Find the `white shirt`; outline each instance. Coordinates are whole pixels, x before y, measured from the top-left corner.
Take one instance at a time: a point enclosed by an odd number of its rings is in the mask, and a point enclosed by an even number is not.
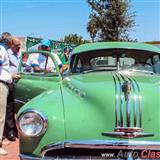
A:
[[[9,57],[10,69],[9,67],[11,74],[16,73],[18,73],[19,57],[16,53],[15,55],[11,49],[8,49],[7,51],[9,55]]]
[[[62,63],[58,55],[57,54],[52,52],[53,55],[58,65],[58,66],[62,65]]]
[[[33,55],[32,53],[29,57],[29,59],[28,59],[26,64],[33,67],[36,66],[37,66],[42,69],[45,69],[46,60],[46,56],[42,55],[44,54],[35,53]],[[51,58],[49,56],[47,64],[46,69],[53,71],[55,71],[55,65]],[[58,65],[58,66],[62,65],[62,63],[57,54],[53,53],[52,53]]]
[[[12,81],[12,77],[9,70],[9,59],[7,51],[4,47],[0,45],[0,80],[5,81],[3,82],[11,83]]]

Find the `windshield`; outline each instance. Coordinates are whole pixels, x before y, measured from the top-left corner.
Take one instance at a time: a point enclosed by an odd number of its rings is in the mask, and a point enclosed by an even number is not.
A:
[[[160,56],[156,53],[140,50],[130,50],[124,49],[126,50],[120,49],[111,49],[109,50],[104,50],[92,51],[84,53],[80,53],[72,56],[71,61],[71,71],[73,74],[76,73],[85,73],[97,71],[110,71],[123,70],[127,70],[138,71],[146,73],[160,73]]]

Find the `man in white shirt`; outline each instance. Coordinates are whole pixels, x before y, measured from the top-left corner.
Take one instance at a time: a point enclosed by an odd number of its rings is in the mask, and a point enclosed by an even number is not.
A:
[[[6,49],[10,46],[11,41],[11,37],[6,38],[2,37],[4,38],[1,38],[0,51],[0,156],[7,155],[7,151],[3,148],[2,147],[2,142],[4,127],[5,122],[6,108],[8,92],[9,92],[8,86],[11,82],[12,84],[12,77],[9,70],[9,59],[8,54]]]
[[[33,67],[33,71],[36,72],[53,72],[55,70],[55,66],[51,58],[49,56],[49,58],[47,62],[47,66],[46,63],[47,57],[45,55],[39,54],[35,54],[31,55],[31,56],[28,63],[26,64],[29,65],[32,67]],[[42,39],[41,44],[38,49],[40,50],[47,51],[51,51],[51,47],[50,49],[51,44],[49,40],[43,40]],[[51,54],[53,54],[55,59],[57,63],[61,73],[62,73],[62,63],[57,54],[53,53]]]

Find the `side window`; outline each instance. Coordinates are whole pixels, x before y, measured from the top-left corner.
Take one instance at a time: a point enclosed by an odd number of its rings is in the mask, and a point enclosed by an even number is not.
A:
[[[155,55],[154,57],[153,55],[153,65],[156,73],[160,73],[160,56],[159,55]]]
[[[20,71],[27,74],[30,73],[43,74],[52,73],[57,74],[55,66],[53,61],[47,54],[43,53],[25,53],[22,58],[22,66],[20,70]]]

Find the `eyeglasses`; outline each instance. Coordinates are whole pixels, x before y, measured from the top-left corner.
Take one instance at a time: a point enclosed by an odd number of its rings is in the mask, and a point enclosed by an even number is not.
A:
[[[7,39],[6,38],[2,39],[3,43],[7,44],[11,44],[12,43],[11,39]]]
[[[20,44],[13,44],[14,46],[19,47],[22,45]]]
[[[3,39],[3,42],[8,43],[10,41],[7,39]]]

